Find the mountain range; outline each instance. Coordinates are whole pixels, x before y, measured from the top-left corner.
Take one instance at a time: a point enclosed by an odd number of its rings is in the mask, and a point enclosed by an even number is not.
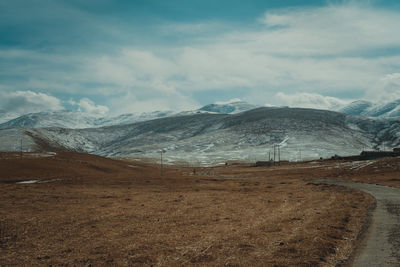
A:
[[[0,110],[0,121],[4,122],[0,124],[0,129],[12,128],[13,127],[34,128],[57,127],[75,129],[102,127],[116,125],[124,125],[144,121],[172,116],[182,116],[202,113],[225,114],[234,114],[246,111],[260,107],[243,101],[235,101],[233,102],[206,105],[199,109],[179,112],[167,111],[156,111],[152,112],[124,114],[117,116],[111,116],[101,117],[78,111],[72,111],[66,110],[62,111],[42,112],[23,115],[15,118],[15,114],[7,114],[4,110]],[[382,104],[378,104],[363,100],[359,100],[334,110],[345,114],[367,116],[367,117],[386,118],[400,117],[400,99],[392,102]]]
[[[381,103],[379,104],[368,101],[362,100],[355,101],[337,110],[343,113],[355,115],[360,115],[372,117],[400,117],[400,99],[387,103]]]
[[[76,129],[81,128],[101,127],[113,125],[120,125],[132,123],[164,117],[172,115],[173,111],[158,111],[146,113],[134,114],[124,114],[113,117],[102,117],[94,116],[84,112],[65,110],[63,111],[58,111],[34,113],[27,114],[0,124],[0,129],[16,127],[33,128],[56,127]]]
[[[166,151],[164,158],[167,162],[198,165],[223,163],[228,160],[243,160],[247,161],[268,160],[273,153],[273,146],[280,146],[281,160],[291,160],[310,159],[331,157],[335,154],[344,155],[358,154],[364,149],[378,149],[400,146],[400,118],[375,118],[324,110],[279,107],[262,107],[240,112],[229,110],[230,114],[217,113],[214,105],[209,110],[198,110],[185,113],[167,115],[160,118],[131,123],[80,129],[73,129],[61,127],[33,128],[9,127],[0,130],[0,151],[18,151],[22,140],[23,151],[35,151],[39,150],[54,151],[66,150],[90,153],[110,157],[121,157],[139,159],[158,159],[161,151]]]
[[[142,113],[123,114],[118,116],[110,117],[104,117],[94,116],[84,112],[67,110],[46,112],[33,113],[27,114],[10,120],[2,119],[6,122],[0,123],[0,129],[12,128],[13,127],[34,128],[57,127],[75,129],[101,127],[116,125],[122,125],[149,120],[171,116],[179,116],[203,113],[210,113],[233,114],[252,109],[257,107],[257,106],[241,101],[222,104],[213,104],[207,105],[197,110],[184,111],[180,112],[166,111],[158,111]],[[0,111],[0,117],[6,115]]]

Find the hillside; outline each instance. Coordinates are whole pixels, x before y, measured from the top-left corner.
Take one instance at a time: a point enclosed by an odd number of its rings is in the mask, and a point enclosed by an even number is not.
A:
[[[400,99],[394,101],[386,103],[374,103],[367,101],[361,100],[355,101],[346,106],[339,109],[339,112],[355,115],[360,115],[372,117],[388,117],[386,118],[395,117],[400,117]]]
[[[124,125],[144,121],[173,116],[181,116],[206,113],[227,114],[234,114],[256,108],[257,106],[241,101],[237,101],[224,104],[210,104],[196,110],[191,110],[178,112],[170,111],[159,111],[136,113],[129,113],[116,116],[95,116],[84,112],[67,110],[55,111],[50,111],[26,114],[18,117],[14,114],[10,114],[0,109],[0,129],[4,129],[17,127],[30,128],[37,128],[56,127],[74,129],[92,128],[119,125]]]
[[[34,128],[57,127],[75,129],[101,127],[115,125],[121,125],[165,117],[174,114],[172,111],[159,111],[135,114],[124,114],[113,117],[108,117],[94,116],[83,112],[77,111],[65,110],[61,111],[43,112],[26,114],[0,124],[0,129],[13,128],[13,127]]]
[[[243,160],[247,161],[268,160],[268,155],[273,155],[273,146],[279,144],[281,159],[294,161],[302,159],[323,158],[330,157],[335,154],[344,155],[359,154],[361,150],[383,147],[389,148],[398,146],[400,142],[400,119],[374,119],[322,110],[289,108],[259,108],[236,114],[199,114],[169,117],[130,124],[98,128],[78,129],[50,128],[28,129],[5,129],[0,131],[1,151],[19,150],[20,145],[18,140],[23,139],[23,150],[63,150],[85,152],[111,157],[148,158],[156,159],[160,157],[160,150],[166,150],[164,157],[168,162],[191,164],[212,164],[223,163],[227,160]]]

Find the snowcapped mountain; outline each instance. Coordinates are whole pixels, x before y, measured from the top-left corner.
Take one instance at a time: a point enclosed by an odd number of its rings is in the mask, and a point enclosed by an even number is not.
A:
[[[342,112],[348,114],[356,115],[360,115],[372,117],[400,117],[400,99],[393,101],[388,103],[380,104],[373,103],[368,101],[360,100],[353,102],[337,111]]]
[[[377,105],[368,110],[368,115],[374,117],[396,117],[400,116],[400,99],[393,101],[385,104]]]
[[[339,111],[346,114],[358,115],[362,115],[363,114],[368,110],[374,106],[375,105],[371,102],[363,100],[357,100],[359,101],[355,101],[340,109]]]
[[[56,127],[76,129],[121,125],[150,120],[171,116],[181,116],[205,113],[209,113],[232,114],[241,112],[258,107],[242,101],[235,101],[224,104],[213,104],[207,105],[197,110],[183,111],[178,113],[171,111],[159,111],[140,113],[124,114],[112,117],[105,117],[93,116],[87,113],[76,111],[70,111],[66,110],[62,111],[44,112],[27,114],[10,120],[9,121],[3,120],[4,122],[0,124],[0,129],[15,127],[34,128]],[[0,119],[2,114],[0,109]]]
[[[113,116],[101,117],[78,111],[70,111],[66,110],[62,111],[43,112],[27,114],[19,117],[15,114],[10,114],[3,110],[0,110],[0,129],[13,128],[13,127],[34,128],[56,127],[73,129],[94,128],[117,125],[122,125],[174,116],[184,116],[207,113],[212,114],[236,114],[258,108],[258,106],[250,104],[246,102],[238,100],[233,101],[219,102],[204,106],[199,109],[179,112],[167,111],[158,111],[142,113],[123,114],[118,116]],[[381,104],[372,103],[368,101],[360,100],[351,103],[339,109],[338,112],[353,115],[358,115],[372,117],[400,117],[400,99],[389,103]]]
[[[243,101],[231,101],[233,102],[209,104],[199,109],[201,111],[211,112],[215,113],[226,114],[233,114],[238,113],[249,110],[259,107],[260,106],[253,105]]]
[[[29,128],[52,127],[77,128],[86,128],[95,126],[97,118],[89,116],[84,113],[76,111],[55,111],[51,112],[47,112],[33,113],[27,114],[11,120],[7,122],[0,124],[0,128],[5,129],[3,128],[20,127]]]
[[[274,145],[279,145],[281,149],[281,159],[290,160],[307,159],[313,159],[321,157],[329,157],[335,154],[342,155],[350,155],[359,154],[361,150],[378,148],[384,145],[386,148],[400,146],[400,118],[371,118],[349,115],[330,111],[322,110],[291,108],[269,108],[265,107],[234,114],[203,113],[183,116],[172,116],[129,124],[97,128],[77,129],[51,128],[40,128],[32,129],[12,128],[0,130],[0,150],[13,150],[19,139],[23,139],[24,150],[65,150],[85,152],[111,157],[125,157],[138,159],[147,158],[157,159],[161,150],[165,150],[165,159],[171,163],[194,164],[213,164],[222,163],[228,160],[244,160],[251,161],[268,159],[268,155]]]
[[[0,124],[9,121],[18,117],[18,115],[13,113],[7,112],[6,110],[0,109]]]
[[[4,123],[0,124],[0,129],[15,127],[34,128],[57,127],[75,129],[86,128],[101,127],[113,125],[121,125],[170,116],[174,113],[171,111],[160,112],[160,111],[136,114],[124,114],[114,117],[104,117],[92,116],[86,113],[78,111],[70,111],[66,110],[62,111],[44,112],[27,114],[11,120]]]
[[[175,114],[175,112],[171,111],[156,111],[152,112],[136,113],[124,114],[113,117],[109,117],[99,118],[98,121],[98,125],[104,126],[121,125],[129,124],[137,122],[145,121],[150,120],[171,116]]]

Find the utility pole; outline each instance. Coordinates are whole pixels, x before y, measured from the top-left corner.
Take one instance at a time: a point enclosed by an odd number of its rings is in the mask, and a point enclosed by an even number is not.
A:
[[[160,174],[162,178],[163,175],[163,153],[167,152],[163,149],[160,151]]]
[[[278,159],[278,164],[280,161],[280,145],[274,145],[274,154],[273,158],[274,164],[275,164],[277,157]]]
[[[162,154],[163,156],[163,152],[161,149],[160,155],[161,159],[160,164],[160,175],[163,176],[163,159]]]
[[[278,144],[278,163],[280,163],[280,147]]]

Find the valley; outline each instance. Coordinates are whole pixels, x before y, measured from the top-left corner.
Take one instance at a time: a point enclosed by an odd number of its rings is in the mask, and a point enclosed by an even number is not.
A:
[[[292,165],[256,168],[247,165],[204,168],[197,168],[195,175],[193,169],[182,166],[166,166],[161,177],[159,166],[141,162],[113,160],[92,155],[62,152],[55,154],[24,154],[22,160],[18,153],[2,153],[0,161],[0,214],[1,222],[0,264],[82,266],[107,264],[120,266],[167,265],[215,265],[290,266],[302,264],[315,265],[327,265],[344,264],[357,244],[361,228],[367,220],[366,210],[375,202],[369,195],[343,187],[325,185],[304,179],[337,176],[338,171],[347,179],[360,179],[362,170],[351,169],[339,162],[311,162]],[[386,164],[378,161],[365,168],[379,166],[379,174],[390,173]],[[398,168],[398,159],[389,162],[394,168]],[[37,179],[36,183],[17,183]],[[381,182],[390,182],[389,175]],[[325,164],[331,164],[331,168],[326,168]],[[399,181],[391,181],[399,186]]]
[[[277,107],[254,108],[244,105],[237,109],[210,106],[205,110],[110,126],[82,128],[13,126],[0,129],[0,151],[0,172],[0,265],[94,266],[98,265],[133,266],[197,265],[228,266],[344,266],[351,264],[368,228],[376,201],[370,194],[346,187],[326,184],[331,179],[395,187],[400,188],[400,158],[357,160],[329,159],[334,155],[346,156],[359,154],[362,150],[380,150],[396,147],[400,144],[400,118],[374,118],[323,110]],[[265,161],[276,156],[282,162],[254,168],[255,161]],[[390,254],[390,244],[386,244],[386,255]]]

